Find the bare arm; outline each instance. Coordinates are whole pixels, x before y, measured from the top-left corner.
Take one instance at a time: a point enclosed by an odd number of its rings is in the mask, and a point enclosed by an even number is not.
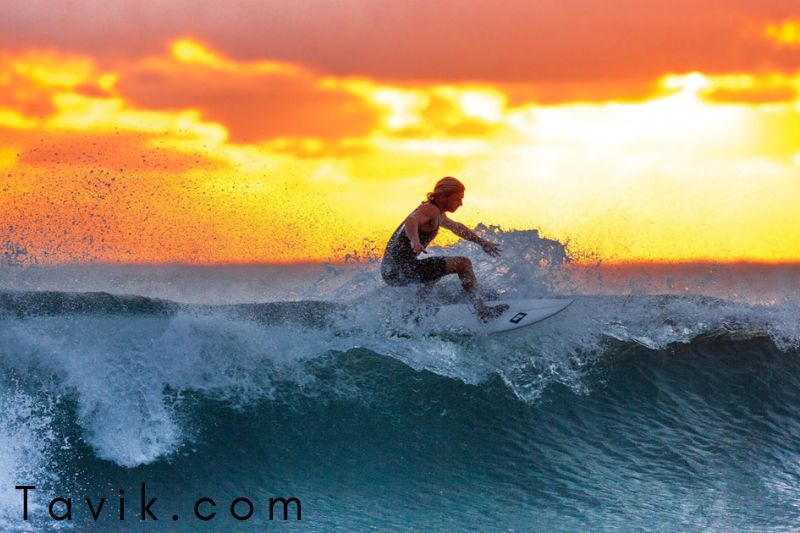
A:
[[[449,230],[458,236],[462,238],[478,244],[483,248],[486,253],[495,257],[499,257],[501,252],[500,247],[496,244],[481,238],[476,234],[464,225],[458,222],[451,220],[445,216],[443,216],[441,225]]]
[[[461,238],[480,244],[484,241],[477,235],[464,225],[446,217],[443,217],[441,225]]]

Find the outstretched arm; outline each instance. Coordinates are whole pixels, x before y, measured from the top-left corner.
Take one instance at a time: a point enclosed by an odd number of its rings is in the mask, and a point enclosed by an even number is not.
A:
[[[502,249],[496,244],[481,238],[476,234],[464,225],[458,222],[451,220],[445,216],[442,219],[441,225],[455,234],[462,238],[478,244],[482,247],[485,252],[494,257],[499,257]]]

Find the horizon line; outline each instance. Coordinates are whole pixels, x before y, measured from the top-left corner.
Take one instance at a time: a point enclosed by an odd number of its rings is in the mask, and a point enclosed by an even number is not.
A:
[[[245,262],[230,261],[210,262],[141,262],[87,261],[64,262],[21,264],[6,264],[1,266],[9,268],[54,267],[85,266],[120,266],[165,267],[169,266],[178,267],[250,267],[261,266],[284,267],[318,265],[354,266],[381,263],[377,260],[359,261],[310,259],[301,261]],[[598,259],[594,261],[576,260],[565,262],[563,266],[596,267],[679,266],[702,266],[791,266],[800,267],[800,259],[784,261],[778,260],[758,260],[754,259],[718,260],[704,258],[696,260],[607,260]]]

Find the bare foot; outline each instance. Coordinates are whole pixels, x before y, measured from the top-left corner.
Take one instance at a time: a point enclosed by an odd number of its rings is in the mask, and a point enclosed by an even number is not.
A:
[[[485,323],[498,317],[502,314],[509,309],[509,305],[505,304],[501,304],[494,306],[482,306],[482,310],[479,311],[479,316],[481,321]]]

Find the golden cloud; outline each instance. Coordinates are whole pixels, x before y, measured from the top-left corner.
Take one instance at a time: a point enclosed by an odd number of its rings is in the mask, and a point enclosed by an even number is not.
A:
[[[796,78],[777,73],[756,75],[743,73],[726,75],[706,76],[704,86],[700,88],[700,95],[711,102],[757,104],[780,103],[787,103],[797,100],[800,84]]]

